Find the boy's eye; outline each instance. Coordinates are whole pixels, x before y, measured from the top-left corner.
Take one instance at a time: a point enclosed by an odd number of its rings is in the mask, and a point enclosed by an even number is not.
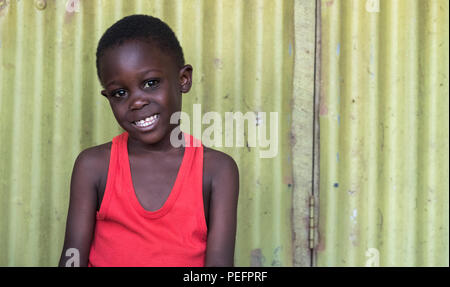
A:
[[[151,80],[149,80],[144,83],[144,88],[154,88],[159,84],[159,80],[153,79]]]
[[[126,96],[126,91],[122,89],[118,90],[117,90],[111,93],[111,96],[118,98],[120,98]]]

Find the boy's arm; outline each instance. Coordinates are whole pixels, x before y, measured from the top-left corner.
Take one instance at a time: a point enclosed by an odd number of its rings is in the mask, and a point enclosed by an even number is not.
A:
[[[62,252],[59,263],[60,268],[66,266],[66,261],[70,266],[74,260],[74,253],[70,251],[79,252],[79,263],[81,267],[88,265],[88,261],[92,237],[94,232],[96,216],[97,202],[97,194],[96,187],[98,180],[98,162],[97,158],[92,151],[88,149],[82,152],[78,157],[75,162],[72,175],[70,191],[70,200],[66,226],[66,233]],[[66,251],[71,248],[76,248],[69,251],[66,256]]]
[[[237,208],[239,189],[239,175],[238,168],[234,160],[229,156],[222,153],[218,153],[218,158],[214,159],[213,167],[214,173],[211,184],[211,192],[209,210],[209,220],[205,266],[210,267],[233,266],[236,229]]]

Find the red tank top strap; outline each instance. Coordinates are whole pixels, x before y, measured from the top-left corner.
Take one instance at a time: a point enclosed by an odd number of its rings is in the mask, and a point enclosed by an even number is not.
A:
[[[121,176],[120,163],[122,161],[121,154],[121,148],[124,142],[127,143],[128,134],[129,133],[125,132],[113,138],[111,146],[110,159],[108,169],[107,180],[103,197],[99,211],[97,213],[97,219],[103,220],[106,216],[111,200],[111,198],[116,190],[118,189],[120,190],[123,185],[122,180],[123,176]]]

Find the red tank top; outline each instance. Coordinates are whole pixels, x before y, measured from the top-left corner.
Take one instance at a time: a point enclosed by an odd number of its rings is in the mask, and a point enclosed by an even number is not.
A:
[[[187,267],[204,266],[206,247],[207,230],[204,213],[202,189],[203,159],[203,147],[199,141],[188,134],[184,134],[186,142],[192,143],[185,147],[183,158],[172,190],[163,206],[157,211],[148,211],[143,208],[136,197],[132,182],[127,146],[128,133],[125,132],[113,138],[106,188],[100,209],[97,213],[95,231],[89,254],[89,266],[176,266]],[[193,145],[194,140],[197,144]]]

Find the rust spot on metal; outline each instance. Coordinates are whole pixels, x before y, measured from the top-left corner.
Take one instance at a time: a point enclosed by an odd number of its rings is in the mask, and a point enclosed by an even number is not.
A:
[[[219,58],[215,58],[214,61],[214,67],[217,69],[221,70],[223,66],[222,64],[222,60]]]
[[[283,183],[287,185],[292,185],[293,181],[292,175],[286,175],[284,176],[283,177]]]
[[[327,104],[322,96],[320,98],[319,110],[319,114],[320,116],[324,116],[328,115],[328,109]]]
[[[15,65],[7,62],[2,65],[4,68],[9,70],[10,69],[14,69],[15,67]]]
[[[7,0],[0,0],[0,16],[3,16],[3,14],[6,14],[6,11],[9,4],[9,1]]]
[[[316,250],[317,252],[321,252],[325,250],[325,238],[324,238],[325,236],[320,233],[321,232],[317,231],[317,235],[319,240],[318,239],[318,244],[316,246]]]
[[[66,5],[65,10],[66,10],[65,17],[65,23],[68,24],[72,22],[73,18],[76,13],[80,12],[80,0],[68,0],[66,3]]]
[[[253,267],[262,267],[265,261],[265,259],[260,248],[256,248],[258,249],[253,249],[251,252],[251,259],[250,266]]]
[[[69,13],[80,12],[80,0],[68,0],[66,3],[66,11]]]
[[[281,266],[280,254],[281,250],[281,246],[278,246],[274,249],[273,254],[273,260],[271,264],[271,266],[275,267],[276,266]]]
[[[351,244],[355,247],[359,246],[359,241],[358,243],[359,235],[359,229],[356,227],[354,227],[351,232],[349,237]]]
[[[383,224],[383,215],[380,209],[379,208],[377,209],[379,218],[377,225],[379,230],[379,234],[382,234]]]

